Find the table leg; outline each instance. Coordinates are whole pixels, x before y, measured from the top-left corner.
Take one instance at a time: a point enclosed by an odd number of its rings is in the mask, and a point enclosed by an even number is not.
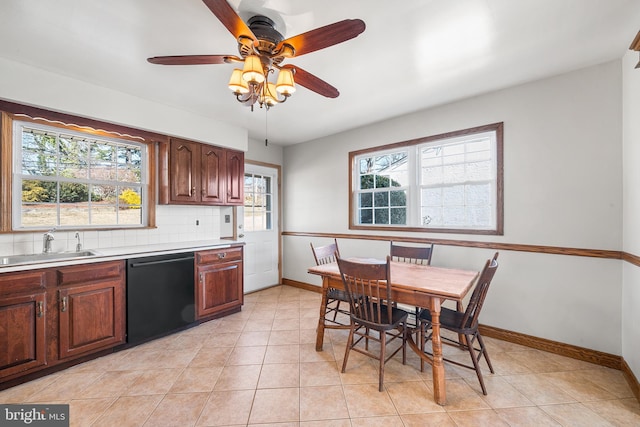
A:
[[[432,366],[434,393],[434,400],[441,405],[446,405],[445,375],[442,348],[442,343],[440,335],[440,322],[439,318],[440,314],[440,301],[436,298],[432,298],[432,307],[430,308],[431,316],[433,361]]]
[[[328,278],[323,277],[322,284],[322,295],[320,309],[318,327],[317,325],[316,351],[322,351],[323,345],[325,326],[325,318],[327,301],[328,285]]]

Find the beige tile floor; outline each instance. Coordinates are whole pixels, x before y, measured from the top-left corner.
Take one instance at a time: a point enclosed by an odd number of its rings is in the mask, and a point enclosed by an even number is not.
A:
[[[242,312],[130,349],[112,354],[1,392],[0,403],[69,403],[72,426],[282,426],[326,426],[330,427],[393,426],[640,426],[640,408],[621,372],[493,339],[486,339],[496,374],[485,374],[489,396],[482,395],[475,373],[447,364],[447,406],[434,404],[430,369],[424,373],[419,372],[419,358],[409,351],[408,364],[403,366],[398,355],[387,364],[384,393],[378,391],[377,362],[352,351],[346,373],[340,373],[346,339],[346,331],[327,331],[323,352],[315,352],[315,334],[320,294],[285,286],[280,286],[246,296]],[[445,352],[452,358],[469,356],[445,345]]]

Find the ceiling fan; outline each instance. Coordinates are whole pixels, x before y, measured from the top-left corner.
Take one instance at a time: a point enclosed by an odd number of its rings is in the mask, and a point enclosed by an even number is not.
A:
[[[226,0],[202,0],[205,4],[237,40],[239,55],[197,55],[155,56],[147,59],[149,63],[167,65],[190,65],[236,63],[243,63],[243,69],[234,69],[229,85],[239,101],[252,107],[256,102],[267,107],[283,102],[295,91],[294,82],[312,91],[329,98],[335,98],[340,95],[337,89],[316,76],[292,64],[281,65],[284,60],[320,50],[346,41],[356,37],[365,30],[365,23],[359,19],[347,19],[312,30],[286,39],[275,29],[274,22],[266,16],[257,15],[250,18],[246,24]],[[277,84],[268,81],[269,74],[275,74],[278,69]]]

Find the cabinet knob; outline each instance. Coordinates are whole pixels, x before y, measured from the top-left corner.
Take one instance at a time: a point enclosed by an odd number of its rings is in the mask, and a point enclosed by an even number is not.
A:
[[[41,301],[40,300],[37,304],[37,316],[38,318],[42,318],[44,314],[44,303]]]
[[[66,312],[67,310],[67,298],[66,296],[61,299],[61,310],[62,312]]]
[[[226,253],[220,253],[218,254],[217,255],[219,259],[224,259],[226,257]]]

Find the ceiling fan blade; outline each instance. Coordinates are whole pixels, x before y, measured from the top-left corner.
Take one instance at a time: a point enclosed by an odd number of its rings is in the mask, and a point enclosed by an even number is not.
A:
[[[232,55],[181,55],[177,56],[159,56],[148,58],[147,61],[153,64],[168,65],[191,65],[214,64],[221,64],[233,62],[237,60],[241,61],[243,60]]]
[[[310,73],[294,65],[287,64],[281,67],[291,69],[294,71],[294,82],[312,91],[329,98],[335,98],[339,96],[339,92],[337,89],[321,79]]]
[[[295,56],[299,56],[335,45],[346,41],[356,37],[364,31],[366,27],[364,21],[357,19],[348,19],[315,29],[287,39],[281,42],[276,50],[279,50],[284,44],[288,44],[294,47],[295,51]]]
[[[256,40],[256,37],[246,24],[226,0],[202,0],[211,11],[234,36],[237,39],[243,36]]]

